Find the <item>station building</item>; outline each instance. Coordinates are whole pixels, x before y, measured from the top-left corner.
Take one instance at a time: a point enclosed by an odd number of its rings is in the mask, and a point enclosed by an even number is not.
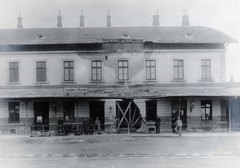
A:
[[[80,18],[79,28],[62,28],[62,15],[58,15],[57,28],[23,28],[21,15],[19,16],[17,29],[4,29],[0,30],[0,121],[0,130],[20,133],[29,133],[33,130],[56,131],[57,120],[62,116],[65,123],[79,125],[84,118],[100,119],[103,130],[107,129],[108,125],[115,124],[117,130],[124,129],[131,131],[141,129],[143,124],[154,123],[157,114],[162,120],[161,130],[166,131],[170,130],[176,116],[180,116],[184,124],[183,129],[187,131],[224,131],[238,130],[240,126],[240,109],[239,105],[240,87],[239,83],[226,82],[226,48],[229,43],[236,43],[234,39],[215,29],[198,26],[190,26],[188,15],[184,12],[182,26],[172,27],[166,27],[160,26],[158,13],[153,16],[153,25],[146,27],[111,27],[111,17],[108,13],[106,27],[85,27],[83,14]]]

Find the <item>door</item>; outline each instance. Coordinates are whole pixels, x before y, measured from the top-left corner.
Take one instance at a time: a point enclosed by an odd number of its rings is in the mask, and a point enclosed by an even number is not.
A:
[[[103,101],[91,101],[89,102],[90,118],[92,118],[95,123],[96,117],[97,119],[97,116],[100,121],[101,125],[101,129],[104,130],[105,128],[104,124],[105,122],[105,115],[104,110],[105,112],[104,108],[105,110],[104,106],[105,102]]]
[[[187,102],[186,100],[182,100],[178,101],[179,100],[175,100],[173,101],[172,102],[172,127],[175,127],[175,123],[178,116],[180,115],[180,119],[181,119],[183,124],[182,128],[187,128]],[[180,113],[179,111],[180,109]]]
[[[74,101],[65,101],[67,102],[63,102],[63,106],[64,118],[64,122],[67,123],[73,123],[75,121],[74,110]]]
[[[34,102],[34,130],[38,130],[47,131],[49,130],[49,102]]]

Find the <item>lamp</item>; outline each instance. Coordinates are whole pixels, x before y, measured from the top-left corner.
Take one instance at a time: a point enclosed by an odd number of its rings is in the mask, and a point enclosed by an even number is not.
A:
[[[52,105],[56,115],[57,112],[57,102],[52,102]]]
[[[190,112],[192,112],[193,107],[194,109],[195,101],[194,100],[190,100]]]

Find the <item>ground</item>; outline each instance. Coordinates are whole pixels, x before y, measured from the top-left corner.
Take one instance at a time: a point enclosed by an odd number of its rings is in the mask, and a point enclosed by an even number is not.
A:
[[[54,167],[91,167],[120,167],[159,167],[161,164],[161,167],[182,167],[186,168],[191,167],[240,167],[240,133],[234,133],[230,134],[226,133],[188,133],[184,134],[180,137],[175,134],[164,134],[112,134],[75,136],[43,137],[34,137],[14,135],[0,135],[0,160],[1,164],[0,167],[7,168],[23,167],[27,168]]]

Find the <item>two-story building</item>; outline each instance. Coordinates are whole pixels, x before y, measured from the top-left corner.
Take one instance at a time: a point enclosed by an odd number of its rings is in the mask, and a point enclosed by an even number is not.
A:
[[[163,27],[159,25],[159,15],[153,15],[153,26],[145,27],[111,27],[111,16],[107,15],[107,27],[84,27],[84,17],[80,16],[80,28],[62,28],[61,16],[58,16],[58,28],[22,28],[22,18],[18,17],[18,28],[0,30],[0,123],[2,131],[10,129],[19,133],[25,133],[31,130],[43,130],[52,131],[56,130],[57,121],[60,117],[64,118],[65,123],[80,124],[84,118],[94,118],[99,117],[103,128],[117,119],[116,128],[128,128],[128,130],[139,129],[143,121],[154,121],[158,114],[162,121],[162,131],[170,130],[176,116],[180,116],[184,124],[184,128],[189,131],[204,130],[228,130],[228,128],[240,128],[239,99],[240,94],[239,85],[226,83],[226,47],[230,42],[237,42],[220,31],[211,28],[189,25],[188,15],[183,15],[183,25],[176,27]]]

